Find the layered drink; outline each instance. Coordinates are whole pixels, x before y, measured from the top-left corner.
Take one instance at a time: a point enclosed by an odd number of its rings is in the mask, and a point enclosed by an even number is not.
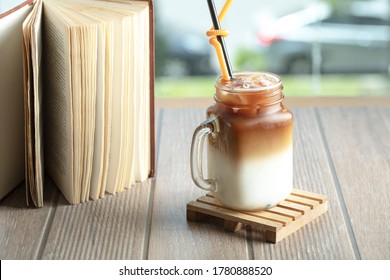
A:
[[[207,135],[208,161],[208,176],[214,185],[213,193],[217,199],[231,208],[247,210],[258,210],[270,208],[289,196],[293,186],[293,152],[292,129],[292,113],[282,104],[283,98],[283,88],[281,79],[275,74],[263,72],[240,72],[235,74],[235,79],[226,81],[219,77],[216,84],[215,104],[207,109],[207,118],[215,118],[213,131]]]

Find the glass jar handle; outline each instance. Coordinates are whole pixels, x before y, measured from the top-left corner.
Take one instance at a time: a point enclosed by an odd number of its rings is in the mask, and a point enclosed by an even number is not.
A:
[[[191,175],[193,180],[198,187],[204,190],[209,191],[216,191],[216,185],[215,180],[211,179],[204,179],[203,174],[202,162],[202,158],[204,143],[205,138],[208,134],[217,132],[217,116],[211,116],[211,117],[198,126],[194,132],[192,140],[190,159],[191,169]]]

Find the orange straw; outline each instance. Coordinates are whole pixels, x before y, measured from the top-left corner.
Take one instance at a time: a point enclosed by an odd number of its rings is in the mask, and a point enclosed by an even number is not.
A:
[[[226,48],[223,38],[229,35],[228,31],[224,29],[220,29],[219,23],[222,21],[231,5],[233,0],[227,0],[224,5],[217,19],[216,15],[215,6],[213,0],[208,0],[209,7],[214,26],[209,29],[206,33],[207,36],[210,37],[209,43],[214,46],[216,51],[223,79],[225,80],[229,80],[234,78]]]

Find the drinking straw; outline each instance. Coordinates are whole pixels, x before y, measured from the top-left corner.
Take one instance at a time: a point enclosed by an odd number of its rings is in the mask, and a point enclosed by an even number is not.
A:
[[[217,39],[220,44],[221,45],[224,59],[228,73],[230,79],[234,78],[232,69],[226,46],[224,39],[224,37],[220,35],[217,35]],[[220,23],[217,16],[214,0],[207,0],[208,5],[213,24],[214,28],[214,30],[220,30],[221,28]],[[224,9],[224,14],[226,11],[226,9]]]

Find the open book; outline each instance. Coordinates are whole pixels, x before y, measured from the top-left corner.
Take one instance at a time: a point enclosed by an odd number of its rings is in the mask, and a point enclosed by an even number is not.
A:
[[[79,203],[103,197],[106,192],[114,194],[132,186],[137,181],[143,181],[154,174],[154,126],[153,85],[154,81],[153,56],[153,1],[99,0],[37,0],[23,23],[23,55],[25,146],[25,178],[28,195],[36,206],[42,206],[43,200],[44,173],[48,174],[71,204]]]

